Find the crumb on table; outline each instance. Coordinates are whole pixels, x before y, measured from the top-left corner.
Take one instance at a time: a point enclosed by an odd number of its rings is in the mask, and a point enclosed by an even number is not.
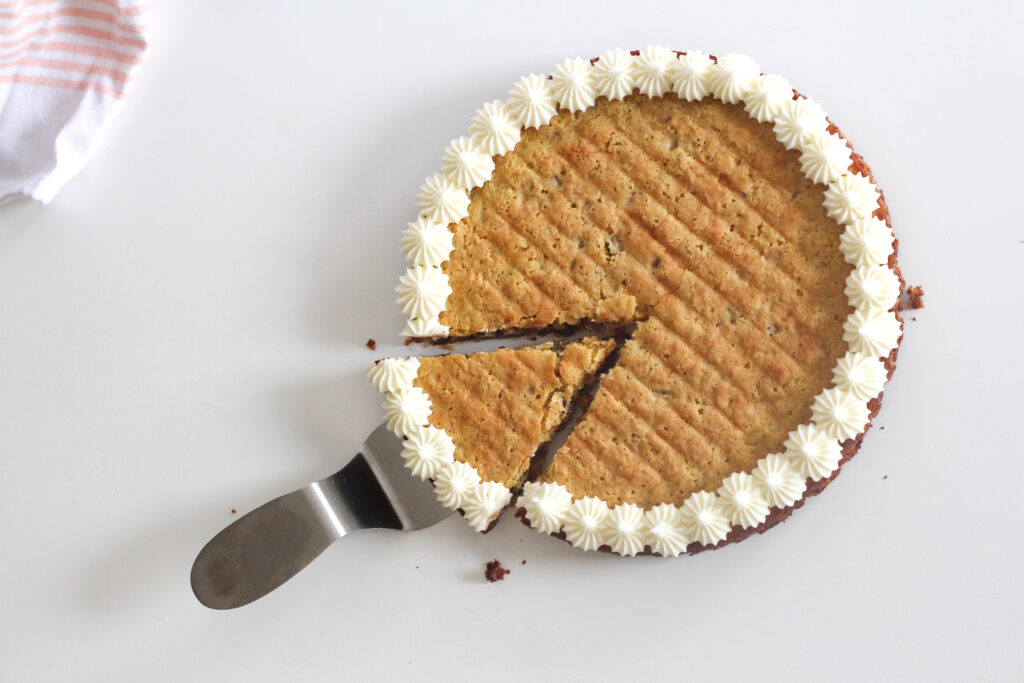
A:
[[[375,350],[376,348],[376,342],[373,338],[369,338],[365,344],[367,348],[371,350]]]
[[[494,582],[504,580],[505,575],[510,573],[510,571],[504,568],[501,564],[499,560],[495,559],[487,563],[484,574],[485,577],[488,582]]]
[[[908,301],[907,308],[913,310],[925,308],[923,287],[919,285],[913,286],[907,288]]]

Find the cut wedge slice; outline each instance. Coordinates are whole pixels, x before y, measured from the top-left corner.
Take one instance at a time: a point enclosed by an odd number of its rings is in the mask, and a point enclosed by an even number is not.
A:
[[[407,441],[403,456],[414,475],[433,480],[442,504],[462,511],[476,530],[486,529],[525,481],[533,456],[565,420],[575,395],[592,381],[616,346],[615,339],[587,338],[576,342],[558,343],[472,354],[460,354],[377,361],[369,372],[372,383],[386,396],[384,406],[389,428]]]

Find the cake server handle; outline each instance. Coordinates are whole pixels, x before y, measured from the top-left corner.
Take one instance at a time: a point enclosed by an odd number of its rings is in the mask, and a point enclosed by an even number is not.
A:
[[[403,467],[400,455],[401,442],[380,426],[373,432],[353,459],[336,473],[264,504],[239,518],[211,539],[198,554],[191,571],[191,589],[202,604],[215,609],[228,609],[243,606],[263,596],[283,584],[320,555],[333,542],[354,531],[369,529],[415,530],[432,525],[450,514],[436,499],[429,483],[417,480]]]

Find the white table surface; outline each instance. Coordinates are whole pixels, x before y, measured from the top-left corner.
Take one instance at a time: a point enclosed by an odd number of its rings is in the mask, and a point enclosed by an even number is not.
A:
[[[1021,680],[1021,565],[1024,239],[1019,51],[1020,3],[847,4],[827,11],[822,3],[713,9],[692,3],[640,2],[542,8],[548,3],[460,4],[175,1],[156,4],[152,55],[92,163],[47,208],[23,199],[0,206],[0,546],[0,679],[14,681],[536,680],[634,679],[693,680]],[[345,539],[284,588],[243,609],[224,613],[202,608],[189,591],[188,573],[197,550],[240,512],[339,468],[382,416],[363,369],[374,357],[402,353],[393,287],[403,268],[397,237],[415,211],[417,187],[481,103],[499,98],[522,73],[548,71],[563,58],[656,43],[715,52],[743,51],[821,102],[873,166],[891,207],[905,276],[926,289],[927,309],[909,314],[899,367],[865,447],[827,492],[768,535],[694,558],[629,560],[579,551],[508,521],[483,537],[456,518],[416,534],[370,533]],[[502,584],[483,582],[482,565],[496,557],[513,571]]]

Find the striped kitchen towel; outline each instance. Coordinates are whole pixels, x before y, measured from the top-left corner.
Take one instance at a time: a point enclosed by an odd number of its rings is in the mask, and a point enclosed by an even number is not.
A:
[[[147,49],[150,13],[149,0],[0,0],[0,199],[15,194],[26,194],[46,204],[83,167],[93,150],[104,126],[111,120],[133,80]]]

